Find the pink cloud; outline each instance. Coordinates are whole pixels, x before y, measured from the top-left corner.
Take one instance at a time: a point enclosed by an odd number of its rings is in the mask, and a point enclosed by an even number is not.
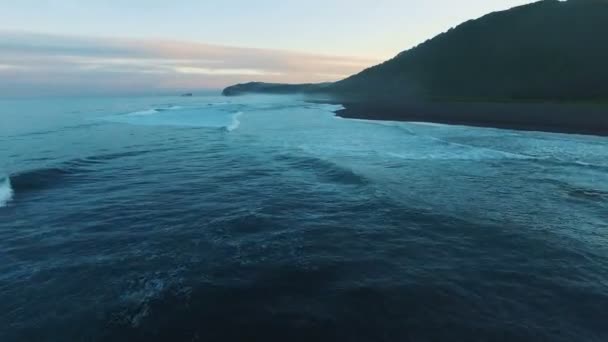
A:
[[[124,87],[138,87],[142,90],[177,90],[196,88],[221,88],[231,84],[249,81],[262,81],[291,83],[335,81],[361,70],[379,61],[363,58],[325,55],[277,50],[233,47],[178,41],[122,39],[64,36],[12,32],[0,32],[0,89],[27,89],[28,84],[37,89],[48,87],[59,89],[83,90],[92,89],[100,91],[120,90]]]

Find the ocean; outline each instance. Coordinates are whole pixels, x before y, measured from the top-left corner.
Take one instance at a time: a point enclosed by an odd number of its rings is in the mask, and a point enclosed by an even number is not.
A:
[[[608,138],[602,137],[414,123],[339,119],[332,113],[341,106],[307,102],[299,97],[250,96],[230,98],[212,94],[190,97],[136,97],[56,98],[0,101],[0,341],[608,341]]]

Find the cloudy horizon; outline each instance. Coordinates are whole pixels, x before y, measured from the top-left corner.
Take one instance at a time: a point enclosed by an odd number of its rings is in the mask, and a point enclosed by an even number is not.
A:
[[[177,0],[171,4],[158,0],[133,0],[126,4],[117,0],[90,0],[85,4],[76,0],[57,0],[49,1],[23,0],[0,3],[0,11],[5,15],[0,26],[0,97],[62,95],[161,93],[189,92],[204,89],[219,89],[232,84],[253,81],[296,83],[336,81],[383,61],[465,21],[491,12],[529,3],[530,0],[462,0],[457,7],[452,0],[436,0],[425,2],[410,0],[312,0],[294,3],[266,0],[254,3],[237,0],[229,5],[189,0]]]
[[[0,32],[0,90],[4,96],[78,94],[143,93],[217,89],[246,80],[275,82],[296,83],[335,81],[364,69],[380,61],[369,58],[325,55],[281,50],[246,48],[168,40],[88,37],[19,32]]]

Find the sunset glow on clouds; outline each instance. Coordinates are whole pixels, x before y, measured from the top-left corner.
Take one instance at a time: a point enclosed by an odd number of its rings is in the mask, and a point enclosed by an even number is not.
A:
[[[166,91],[200,89],[217,89],[234,83],[252,81],[285,82],[290,83],[334,81],[355,73],[380,61],[367,58],[345,57],[264,49],[243,48],[174,41],[98,38],[37,34],[17,32],[0,32],[0,89],[4,95],[18,95],[26,89],[31,93],[43,95],[48,94],[73,94],[83,92],[93,93]]]
[[[490,12],[528,3],[534,0],[442,0],[326,0],[284,1],[276,0],[219,2],[215,1],[178,0],[172,2],[157,0],[46,0],[0,1],[0,97],[58,94],[162,93],[208,89],[218,89],[235,83],[255,81],[298,83],[338,80],[385,60],[465,21]]]

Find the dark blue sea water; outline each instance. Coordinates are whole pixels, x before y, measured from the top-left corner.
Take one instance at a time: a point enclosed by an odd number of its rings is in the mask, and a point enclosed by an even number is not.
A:
[[[608,341],[608,138],[412,123],[374,122],[338,119],[332,113],[338,106],[308,103],[298,98],[200,96],[191,98],[167,97],[0,100],[0,341]]]

